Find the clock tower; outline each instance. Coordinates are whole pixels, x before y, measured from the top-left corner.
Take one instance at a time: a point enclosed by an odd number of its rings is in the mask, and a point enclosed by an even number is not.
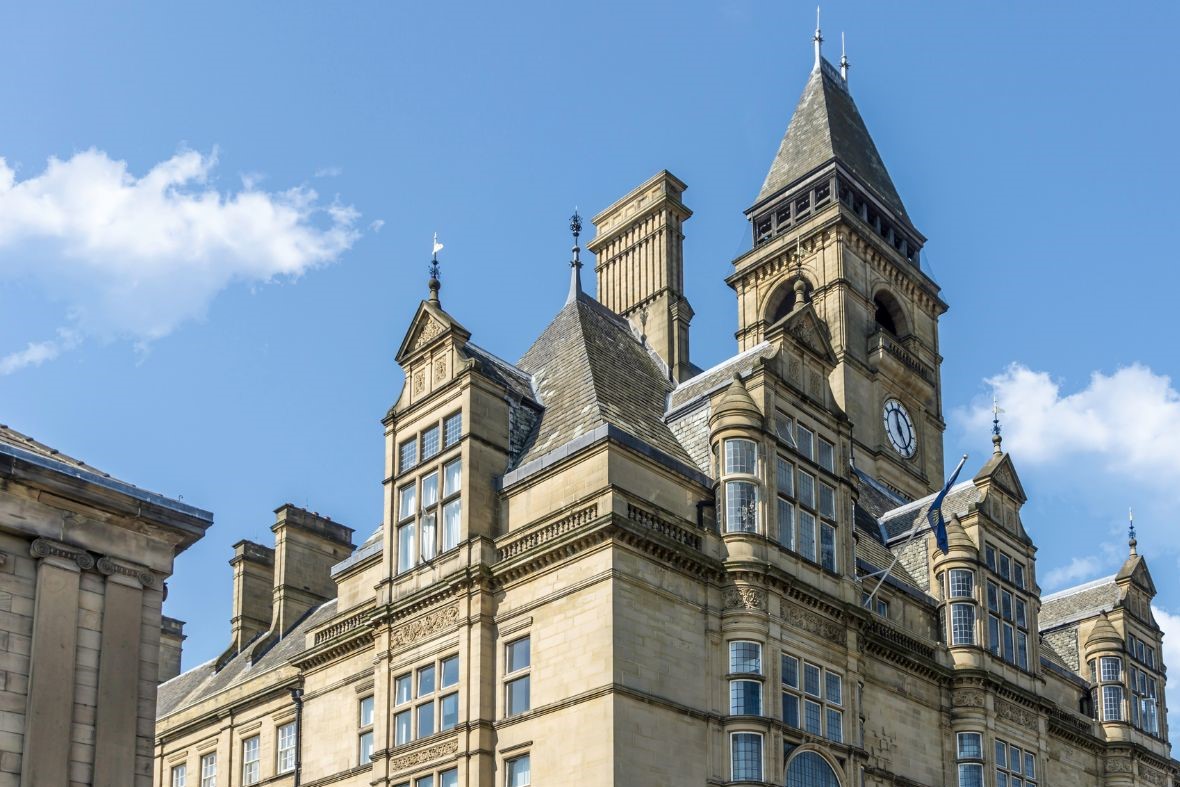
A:
[[[815,33],[815,63],[758,197],[745,213],[750,223],[752,248],[734,261],[734,270],[726,281],[737,293],[739,314],[738,343],[742,351],[758,345],[773,327],[791,313],[799,296],[809,300],[825,325],[838,362],[829,379],[838,404],[853,422],[854,465],[908,499],[919,498],[944,484],[942,438],[945,425],[942,412],[938,320],[948,307],[939,296],[939,287],[922,268],[920,253],[925,239],[912,222],[849,91],[847,59],[838,70],[822,56],[819,30]]]

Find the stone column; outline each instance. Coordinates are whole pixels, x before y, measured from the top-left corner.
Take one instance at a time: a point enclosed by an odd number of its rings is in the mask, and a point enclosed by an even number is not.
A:
[[[122,787],[135,783],[136,737],[139,706],[141,647],[141,623],[143,615],[143,588],[154,583],[154,576],[146,569],[128,566],[104,557],[97,561],[97,569],[106,576],[104,599],[95,729],[95,755],[93,787]]]
[[[94,558],[85,551],[45,539],[35,539],[29,551],[38,561],[35,591],[29,682],[20,783],[25,787],[60,787],[69,783],[69,736],[74,708],[79,593],[81,570],[94,567]]]

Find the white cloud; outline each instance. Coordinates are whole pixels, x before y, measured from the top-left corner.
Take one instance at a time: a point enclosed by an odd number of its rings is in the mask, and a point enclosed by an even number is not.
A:
[[[1103,561],[1093,556],[1073,558],[1067,565],[1058,567],[1050,570],[1044,574],[1044,590],[1048,592],[1097,577],[1104,565]]]
[[[330,166],[317,169],[313,175],[317,178],[331,178],[340,176],[343,172],[342,168],[335,166]]]
[[[1174,670],[1176,665],[1180,665],[1180,614],[1172,614],[1154,605],[1152,610],[1158,624],[1164,633],[1162,654],[1165,665],[1170,665]],[[1180,681],[1169,681],[1166,691],[1166,702],[1169,710],[1168,715],[1169,728],[1173,735],[1173,746],[1180,744],[1180,710]]]
[[[0,157],[0,280],[29,279],[49,297],[65,306],[67,326],[57,340],[41,341],[26,336],[29,345],[0,359],[0,374],[46,361],[77,344],[82,336],[131,339],[142,344],[167,335],[184,321],[201,316],[217,293],[235,281],[258,282],[297,277],[310,269],[335,260],[360,237],[355,225],[359,215],[353,208],[336,203],[320,204],[315,190],[302,186],[271,192],[258,189],[258,176],[245,177],[241,190],[221,192],[209,183],[217,155],[184,150],[154,166],[140,178],[130,173],[125,163],[93,148],[63,160],[51,157],[43,173],[19,181],[6,161]]]
[[[370,223],[369,228],[372,232],[377,233],[381,230],[385,223],[385,221],[381,219],[377,219]]]
[[[1036,371],[1014,363],[1002,373],[987,380],[1005,411],[1003,415],[1004,445],[1020,463],[1049,464],[1076,459],[1080,453],[1098,457],[1105,470],[1164,491],[1168,495],[1180,499],[1180,443],[1173,438],[1180,433],[1180,396],[1169,378],[1137,363],[1120,369],[1109,375],[1094,371],[1086,387],[1068,394],[1047,372]],[[958,414],[969,430],[982,434],[992,420],[990,397],[978,400]]]

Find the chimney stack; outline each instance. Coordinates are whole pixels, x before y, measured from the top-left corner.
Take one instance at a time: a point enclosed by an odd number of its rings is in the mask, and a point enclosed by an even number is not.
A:
[[[229,562],[233,570],[233,608],[231,622],[231,652],[238,653],[259,634],[268,630],[271,624],[275,553],[273,549],[247,540],[241,540],[234,545],[234,556]]]
[[[336,596],[337,588],[330,574],[332,566],[348,557],[354,550],[352,539],[353,530],[324,517],[286,503],[276,510],[276,522],[271,528],[275,535],[273,607],[270,631],[282,637],[309,610]]]
[[[693,214],[680,200],[686,184],[664,169],[595,217],[596,236],[586,247],[596,255],[597,298],[603,305],[628,319],[666,364],[672,381],[679,382],[691,376],[689,353],[689,326],[693,312],[684,294],[682,223]]]
[[[181,670],[182,643],[186,637],[183,632],[184,621],[164,616],[161,620],[161,634],[159,648],[158,672],[157,681],[162,683],[179,675]]]

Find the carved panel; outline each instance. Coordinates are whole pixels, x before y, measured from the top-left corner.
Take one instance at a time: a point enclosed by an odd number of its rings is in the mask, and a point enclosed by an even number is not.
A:
[[[426,372],[425,368],[419,368],[414,371],[412,379],[412,392],[415,396],[424,392],[426,387]]]
[[[802,609],[793,605],[787,605],[785,609],[786,620],[793,626],[833,641],[843,642],[845,637],[845,628],[835,622],[822,617],[816,614]]]
[[[390,760],[390,770],[398,771],[410,768],[454,754],[458,751],[458,739],[451,740],[436,744]]]
[[[1037,715],[1028,710],[1004,701],[997,701],[996,706],[996,713],[998,718],[1005,720],[1034,731],[1038,730],[1038,719]]]
[[[1133,767],[1130,759],[1121,757],[1114,757],[1106,759],[1105,768],[1106,773],[1119,774],[1129,774],[1133,773]]]
[[[730,609],[765,610],[767,605],[765,593],[755,588],[747,587],[734,587],[726,591],[724,602],[725,608]]]
[[[433,365],[434,372],[433,377],[434,382],[438,383],[446,380],[447,374],[447,360],[446,356],[439,356],[434,360]]]
[[[410,645],[433,636],[455,624],[459,617],[459,611],[457,606],[452,606],[429,613],[396,629],[391,633],[390,646],[394,649]]]
[[[975,689],[959,689],[954,691],[952,698],[952,703],[954,707],[983,708],[985,705],[985,696],[983,692]]]
[[[443,327],[439,322],[432,320],[427,320],[421,329],[414,343],[414,350],[424,346],[444,331]]]

